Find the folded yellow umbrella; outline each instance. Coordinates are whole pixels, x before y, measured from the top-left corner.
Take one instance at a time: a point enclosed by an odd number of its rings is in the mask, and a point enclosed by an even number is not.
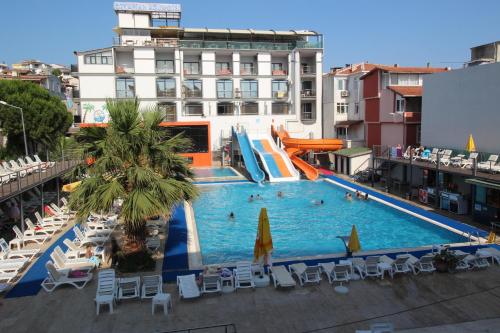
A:
[[[262,208],[260,212],[259,219],[258,230],[254,248],[254,258],[256,262],[260,260],[263,256],[264,257],[268,258],[273,249],[272,237],[271,236],[269,221],[266,208]]]
[[[470,152],[476,152],[476,149],[474,140],[472,134],[470,134],[469,137],[468,142],[466,148],[467,151]]]
[[[81,181],[77,181],[77,182],[70,183],[63,186],[62,189],[63,192],[73,192],[81,183]]]
[[[348,245],[348,248],[350,252],[356,252],[361,250],[361,247],[357,231],[355,225],[353,225],[352,228],[350,237]]]

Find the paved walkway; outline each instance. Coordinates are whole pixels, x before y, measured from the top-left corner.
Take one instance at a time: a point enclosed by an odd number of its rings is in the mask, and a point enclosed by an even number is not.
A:
[[[270,287],[255,290],[241,290],[235,293],[220,296],[208,295],[196,300],[180,301],[174,284],[166,285],[166,291],[172,293],[174,300],[173,313],[166,317],[159,311],[152,317],[150,301],[130,300],[119,304],[114,314],[105,312],[96,318],[94,300],[96,285],[95,280],[82,290],[62,287],[51,294],[42,291],[37,296],[0,300],[0,332],[157,332],[226,323],[235,323],[238,332],[353,332],[357,329],[367,329],[372,322],[392,322],[397,330],[419,329],[433,326],[454,324],[500,317],[500,265],[484,270],[453,274],[440,274],[396,277],[395,279],[354,281],[349,284],[350,292],[346,295],[336,294],[331,286],[325,281],[318,285],[299,287],[289,290],[276,290]],[[497,327],[498,322],[491,322]]]

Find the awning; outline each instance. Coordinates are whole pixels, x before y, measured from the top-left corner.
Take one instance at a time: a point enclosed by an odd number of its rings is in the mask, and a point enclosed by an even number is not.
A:
[[[500,190],[500,184],[487,181],[480,180],[476,179],[466,179],[465,182],[469,184],[480,186],[493,189]]]
[[[353,125],[359,124],[364,122],[361,120],[348,120],[346,121],[341,121],[336,123],[335,126],[336,127],[340,127],[347,128]]]
[[[388,90],[389,89],[393,91],[399,95],[405,97],[421,97],[422,95],[422,86],[388,86]]]

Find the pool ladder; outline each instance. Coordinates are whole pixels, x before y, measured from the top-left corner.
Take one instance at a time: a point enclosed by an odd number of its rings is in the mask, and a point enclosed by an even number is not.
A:
[[[469,242],[469,245],[471,245],[473,244],[473,240],[472,238],[473,236],[477,238],[477,244],[480,245],[481,243],[481,238],[479,234],[479,232],[472,233],[470,232],[463,232],[462,235],[463,236],[467,238]]]

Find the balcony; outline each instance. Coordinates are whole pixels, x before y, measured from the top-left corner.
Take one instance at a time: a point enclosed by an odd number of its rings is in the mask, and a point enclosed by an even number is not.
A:
[[[302,65],[301,68],[301,74],[304,75],[316,75],[314,66],[310,65]]]
[[[409,123],[409,122],[420,123],[421,121],[421,112],[404,112],[404,122]]]
[[[184,68],[183,70],[183,74],[186,75],[199,75],[201,74],[201,70],[200,72],[199,68]]]
[[[287,70],[272,70],[272,75],[275,76],[286,76],[287,74]]]
[[[174,74],[175,72],[173,67],[156,67],[155,71],[156,71],[157,74]]]
[[[240,75],[244,76],[245,75],[251,76],[252,75],[257,75],[257,70],[254,68],[240,68]]]
[[[202,91],[200,90],[185,89],[184,92],[184,97],[187,98],[202,98]]]
[[[273,91],[272,94],[273,98],[276,99],[286,99],[288,96],[288,92],[284,91]]]
[[[115,68],[115,73],[118,74],[131,74],[135,73],[135,69],[132,67],[121,65],[117,65]]]
[[[175,98],[176,96],[176,94],[175,89],[169,89],[167,90],[158,90],[157,93],[157,97],[162,98]]]
[[[316,96],[316,91],[312,89],[305,89],[301,90],[301,97],[304,98],[315,98]]]
[[[232,75],[232,69],[230,68],[222,68],[224,69],[220,69],[216,70],[216,75],[219,76],[225,76]]]

